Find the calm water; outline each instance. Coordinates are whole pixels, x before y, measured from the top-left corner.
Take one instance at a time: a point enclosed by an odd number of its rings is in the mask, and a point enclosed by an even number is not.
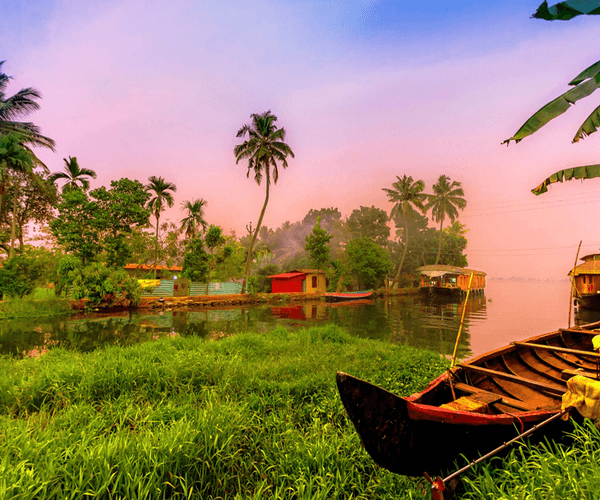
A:
[[[463,310],[463,303],[432,302],[419,296],[412,296],[339,304],[316,302],[278,307],[266,306],[210,310],[164,312],[159,314],[91,314],[59,319],[39,321],[0,321],[0,353],[18,357],[27,356],[39,356],[56,345],[87,352],[111,344],[124,345],[153,340],[163,336],[185,336],[218,337],[247,330],[267,332],[277,326],[293,329],[319,324],[335,323],[344,327],[353,335],[379,339],[431,349],[446,354],[452,353]],[[567,325],[569,310],[569,282],[556,282],[489,281],[485,297],[471,298],[466,307],[464,328],[459,347],[459,357],[465,357],[477,354],[535,334],[548,332]],[[600,319],[600,314],[587,313],[580,321],[592,321]]]

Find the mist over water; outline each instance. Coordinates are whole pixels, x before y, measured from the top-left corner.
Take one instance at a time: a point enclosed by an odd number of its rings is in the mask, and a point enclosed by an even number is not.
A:
[[[167,336],[195,336],[218,339],[235,333],[248,331],[266,333],[278,326],[292,330],[331,323],[341,326],[354,336],[377,339],[428,349],[447,355],[452,355],[464,307],[464,302],[435,301],[416,295],[342,303],[326,303],[322,301],[286,305],[186,311],[166,311],[146,313],[89,314],[58,319],[5,321],[0,324],[0,353],[17,357],[37,357],[58,346],[85,352],[111,345],[127,345],[154,340]],[[527,337],[555,330],[568,324],[570,287],[568,282],[500,281],[490,280],[484,296],[470,298],[466,305],[464,324],[458,351],[458,358],[467,358]],[[586,322],[600,320],[600,314],[588,311],[580,311],[577,321]]]

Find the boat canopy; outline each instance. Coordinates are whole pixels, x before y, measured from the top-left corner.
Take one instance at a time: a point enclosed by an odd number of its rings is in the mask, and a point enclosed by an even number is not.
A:
[[[443,276],[448,274],[453,275],[469,275],[472,273],[475,275],[481,275],[485,277],[486,273],[470,269],[447,265],[428,265],[417,268],[417,271],[421,274],[423,274],[431,278]]]

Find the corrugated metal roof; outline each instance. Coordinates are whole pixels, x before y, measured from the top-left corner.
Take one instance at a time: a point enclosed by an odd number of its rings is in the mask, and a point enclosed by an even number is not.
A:
[[[570,276],[572,275],[577,276],[583,274],[600,274],[600,260],[589,260],[582,264],[578,265],[575,269],[573,274],[573,270],[569,271],[568,275]]]
[[[303,276],[307,273],[301,272],[288,272],[290,273],[285,273],[274,275],[267,276],[268,278],[287,279],[288,279],[300,276]]]
[[[469,274],[473,273],[477,275],[487,275],[484,272],[455,266],[445,265],[426,265],[418,268],[417,271],[424,272],[432,271],[449,273],[462,274]]]

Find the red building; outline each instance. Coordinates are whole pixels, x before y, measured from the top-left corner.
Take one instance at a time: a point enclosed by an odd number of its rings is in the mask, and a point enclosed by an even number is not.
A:
[[[324,271],[308,269],[298,269],[291,272],[268,276],[272,281],[272,293],[286,293],[301,292],[310,293],[325,292],[327,285],[326,277]]]

